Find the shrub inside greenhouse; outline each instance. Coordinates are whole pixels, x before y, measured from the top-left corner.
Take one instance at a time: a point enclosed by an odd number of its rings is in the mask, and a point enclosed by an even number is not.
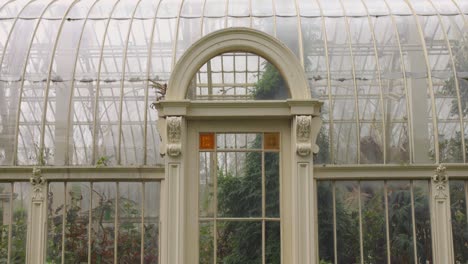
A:
[[[282,264],[381,263],[468,264],[468,0],[49,0],[0,0],[0,263],[43,263]]]

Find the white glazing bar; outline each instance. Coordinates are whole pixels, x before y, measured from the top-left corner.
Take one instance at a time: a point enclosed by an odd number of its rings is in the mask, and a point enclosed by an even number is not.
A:
[[[172,61],[171,70],[175,68],[176,62],[177,56],[176,58],[177,52],[177,48],[179,31],[180,21],[181,14],[184,3],[185,0],[181,0],[178,13],[176,20],[175,31],[175,35],[173,40]],[[175,88],[173,89],[182,89],[179,87]],[[161,0],[163,1],[165,0]]]
[[[55,56],[62,30],[64,25],[67,20],[67,16],[70,11],[80,0],[74,0],[68,7],[63,16],[58,30],[55,39],[49,63],[48,73],[46,83],[44,98],[40,132],[39,152],[40,154],[44,153],[44,146],[45,128],[47,120],[48,99],[51,82],[51,79],[53,68]],[[56,148],[61,147],[56,140]],[[67,164],[66,160],[64,164]],[[68,134],[65,135],[68,137]]]
[[[81,46],[84,33],[89,16],[92,11],[96,5],[100,0],[95,0],[87,12],[86,16],[84,20],[80,35],[75,53],[75,57],[73,65],[70,92],[68,100],[68,112],[67,117],[68,123],[66,133],[66,135],[70,135],[73,125],[73,120],[72,115],[73,103],[72,105],[74,94],[75,82],[76,72],[78,61]],[[66,149],[65,153],[66,157],[65,158],[66,164],[71,164],[70,149],[70,137],[66,136]],[[81,139],[84,139],[83,134]],[[75,153],[76,155],[76,150]]]
[[[107,19],[105,28],[102,39],[99,59],[97,73],[98,73],[96,83],[96,87],[94,103],[92,132],[93,130],[92,139],[92,156],[91,163],[94,164],[96,163],[97,141],[98,131],[97,133],[98,119],[99,119],[98,110],[100,87],[101,77],[101,73],[103,61],[103,57],[105,44],[109,26],[113,14],[117,6],[120,2],[120,0],[116,0]]]
[[[92,210],[89,210],[88,215],[89,219],[88,217],[88,262],[89,264],[93,262],[91,262],[92,242]],[[93,198],[93,182],[90,182],[90,195],[89,200],[90,208],[93,208],[93,202],[92,204]]]
[[[440,158],[439,147],[439,143],[438,122],[437,124],[438,115],[437,117],[435,98],[433,84],[432,76],[426,43],[424,38],[424,34],[420,23],[418,19],[417,20],[417,15],[414,9],[409,0],[402,0],[407,4],[411,11],[413,15],[414,20],[417,27],[422,49],[423,49],[424,58],[426,66],[426,70],[428,75],[429,87],[429,93],[431,100],[432,123],[433,127],[434,146],[435,158],[435,163],[439,165]]]
[[[358,201],[359,219],[359,238],[360,244],[359,242],[360,250],[360,263],[363,264],[364,264],[364,257],[363,240],[363,236],[362,217],[362,210],[361,187],[361,181],[358,181]]]
[[[154,36],[156,29],[157,14],[158,14],[161,1],[159,1],[156,8],[151,31],[151,35],[149,40],[149,44],[147,61],[147,65],[145,83],[145,87],[144,118],[144,134],[143,138],[144,152],[143,164],[147,165],[148,145],[147,139],[148,133],[148,123],[149,89],[149,82],[150,76],[153,51]]]
[[[328,103],[329,111],[328,110],[329,117],[329,121],[328,119],[329,125],[329,143],[330,163],[335,163],[334,147],[333,149],[334,139],[333,133],[334,131],[334,117],[332,109],[333,105],[333,99],[331,89],[331,83],[330,62],[328,44],[328,36],[326,28],[325,20],[325,16],[323,12],[323,9],[319,0],[316,1],[319,8],[322,25],[323,33],[323,38],[325,53],[325,60],[327,72],[327,79],[328,99],[329,105]]]
[[[120,92],[119,114],[118,143],[117,160],[117,164],[121,164],[121,154],[122,136],[123,130],[122,132],[123,105],[125,78],[127,59],[129,43],[130,38],[133,24],[135,17],[136,12],[142,0],[138,0],[133,10],[126,38],[122,63],[121,81]],[[135,140],[133,142],[136,148]],[[143,111],[147,111],[146,107]],[[136,156],[134,161],[137,161]],[[137,152],[135,149],[135,153]]]
[[[390,242],[389,219],[389,215],[388,196],[388,182],[386,181],[384,181],[384,199],[385,211],[385,215],[386,235],[386,245],[387,255],[386,253],[387,259],[387,263],[391,264],[391,260],[390,255],[391,257],[390,250]]]
[[[140,264],[144,264],[144,259],[145,253],[144,248],[145,228],[145,194],[146,196],[145,191],[146,193],[145,186],[146,186],[145,182],[142,182],[140,186],[141,189],[142,187],[141,194],[141,222],[140,233],[141,231],[140,243],[141,247],[140,252]],[[159,233],[161,232],[158,232],[158,236],[159,238]],[[159,247],[157,250],[158,250],[159,253]]]
[[[338,264],[338,260],[337,243],[337,226],[336,207],[336,181],[332,181],[332,200],[333,206],[332,204],[333,216],[333,245],[334,259],[334,263],[337,264]]]
[[[115,202],[114,226],[114,263],[119,263],[118,260],[118,246],[119,226],[119,213],[120,215],[119,205],[120,193],[119,186],[119,182],[117,182],[115,183],[116,189],[116,194],[115,192],[116,198],[115,197]]]
[[[8,238],[7,244],[8,242],[7,255],[7,263],[11,263],[11,252],[12,244],[11,246],[12,238],[12,230],[14,218],[13,217],[13,200],[14,186],[14,182],[10,183],[10,189],[11,191],[9,199],[10,203],[9,204],[9,218],[10,216],[8,227],[8,235],[7,240]]]
[[[377,75],[379,88],[380,104],[382,119],[382,130],[383,152],[383,164],[387,164],[387,128],[386,130],[387,123],[385,109],[384,104],[383,87],[381,77],[381,73],[380,60],[378,54],[377,44],[377,40],[375,34],[375,29],[367,6],[364,0],[361,1],[366,11],[372,40],[375,59],[377,71]]]
[[[299,7],[298,0],[294,0],[295,7],[297,20],[298,41],[299,47],[299,59],[301,64],[305,71],[304,52],[303,42],[302,27],[302,20],[300,15],[300,11]]]
[[[265,178],[266,180],[265,173],[265,152],[263,151],[259,154],[261,154],[261,174],[262,202],[262,231],[262,264],[266,264],[265,253],[265,249],[266,247],[265,242],[266,238],[265,234],[266,230],[266,224],[265,220],[266,216],[266,193]],[[236,160],[236,172],[237,170],[237,158]],[[262,140],[264,137],[264,135],[262,135]],[[237,144],[235,146],[237,149]],[[263,148],[266,146],[262,146]]]
[[[65,241],[66,237],[65,235],[67,223],[67,216],[66,218],[67,212],[67,207],[68,209],[67,200],[67,189],[68,183],[66,182],[64,182],[64,191],[63,195],[64,199],[63,202],[62,221],[62,231],[61,256],[61,263],[64,264],[65,264],[65,253],[66,249],[65,248],[66,244]]]
[[[409,151],[410,153],[409,160],[411,164],[414,159],[414,137],[412,125],[412,122],[410,122],[412,113],[410,112],[411,106],[408,88],[408,82],[406,74],[406,67],[404,61],[404,54],[402,50],[399,32],[396,20],[394,15],[387,1],[388,0],[382,0],[385,4],[390,15],[393,27],[395,31],[395,35],[397,42],[399,50],[401,71],[403,76],[406,106],[406,111],[408,122],[409,131],[408,133],[410,145],[409,143]]]
[[[357,138],[356,152],[357,156],[357,164],[361,164],[360,159],[361,154],[360,147],[360,122],[359,124],[360,118],[359,109],[358,94],[358,90],[357,83],[356,79],[355,58],[352,48],[352,43],[351,36],[350,27],[346,10],[341,0],[339,0],[341,8],[342,8],[344,16],[343,18],[345,22],[345,26],[347,37],[346,37],[350,55],[351,59],[351,65],[353,82],[355,107],[356,116],[355,118]],[[361,261],[362,259],[362,251],[361,253]]]
[[[413,251],[415,264],[419,263],[418,262],[417,260],[418,260],[417,256],[418,256],[417,252],[417,248],[416,229],[416,225],[415,208],[414,189],[414,182],[412,179],[410,182],[410,192],[411,212],[412,232],[413,240],[412,238],[413,246]]]

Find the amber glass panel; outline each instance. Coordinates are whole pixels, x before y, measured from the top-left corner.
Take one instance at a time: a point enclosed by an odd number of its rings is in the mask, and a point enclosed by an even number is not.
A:
[[[215,137],[214,133],[200,133],[199,140],[199,148],[202,150],[213,150],[215,147]]]
[[[279,150],[280,146],[280,144],[279,133],[265,133],[264,136],[264,148],[267,150]]]

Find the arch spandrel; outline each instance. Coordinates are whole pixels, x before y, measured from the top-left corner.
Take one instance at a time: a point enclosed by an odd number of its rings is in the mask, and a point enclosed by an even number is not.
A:
[[[292,100],[307,100],[311,99],[310,91],[308,85],[307,78],[299,61],[291,50],[278,40],[271,36],[260,31],[247,28],[230,28],[214,32],[200,39],[191,46],[178,61],[171,75],[166,96],[166,100],[183,100],[186,98],[187,90],[194,75],[206,61],[214,57],[223,53],[236,51],[243,52],[250,52],[259,55],[275,65],[285,80],[289,89],[289,93]]]

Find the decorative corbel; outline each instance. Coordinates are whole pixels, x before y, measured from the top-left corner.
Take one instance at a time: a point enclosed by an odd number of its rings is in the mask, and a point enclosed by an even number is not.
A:
[[[177,157],[181,155],[181,144],[182,122],[182,117],[180,116],[171,116],[166,118],[167,128],[167,154],[172,157]]]
[[[32,195],[32,199],[33,203],[39,202],[43,202],[45,198],[44,195],[45,190],[46,186],[46,180],[42,177],[41,170],[35,167],[33,170],[32,175],[30,179],[30,182],[32,186],[33,190]]]
[[[301,115],[296,117],[296,136],[297,140],[296,151],[298,155],[304,157],[308,156],[312,153],[318,153],[319,149],[318,145],[315,142],[319,132],[322,121],[318,116],[313,118],[309,115]]]
[[[446,199],[448,196],[448,178],[446,170],[446,167],[441,164],[436,168],[435,173],[432,178],[435,190],[434,198],[437,200],[442,199]]]

